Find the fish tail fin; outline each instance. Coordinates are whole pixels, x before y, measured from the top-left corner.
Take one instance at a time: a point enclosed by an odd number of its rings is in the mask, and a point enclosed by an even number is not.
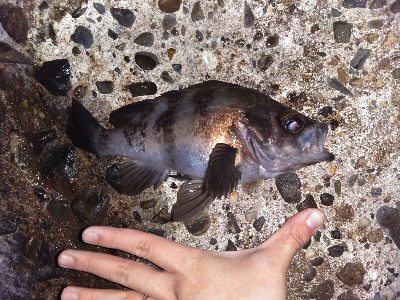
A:
[[[77,100],[74,97],[72,100],[72,107],[69,112],[68,116],[67,127],[66,133],[74,145],[79,148],[96,155],[101,156],[100,152],[98,148],[98,134],[104,129],[99,123],[83,105]]]

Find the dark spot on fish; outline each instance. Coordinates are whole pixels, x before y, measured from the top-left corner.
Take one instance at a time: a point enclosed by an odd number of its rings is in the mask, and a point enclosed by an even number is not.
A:
[[[214,98],[213,97],[212,93],[211,93],[207,91],[199,91],[194,95],[193,100],[193,101],[195,108],[195,114],[198,114],[202,116],[206,116],[206,111],[207,109],[210,105]]]
[[[156,129],[159,133],[161,129],[163,130],[163,134],[164,142],[171,145],[174,140],[173,131],[173,126],[175,122],[174,118],[176,109],[177,102],[175,98],[172,99],[169,99],[167,104],[168,108],[163,112],[161,114],[155,123]]]

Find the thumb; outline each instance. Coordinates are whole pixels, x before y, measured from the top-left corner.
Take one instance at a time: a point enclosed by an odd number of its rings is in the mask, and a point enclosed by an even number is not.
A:
[[[325,220],[324,214],[319,209],[307,209],[300,212],[292,217],[277,231],[266,241],[261,246],[261,248],[267,248],[273,251],[278,256],[282,262],[285,262],[288,267],[295,254],[308,242],[314,233],[318,230]]]

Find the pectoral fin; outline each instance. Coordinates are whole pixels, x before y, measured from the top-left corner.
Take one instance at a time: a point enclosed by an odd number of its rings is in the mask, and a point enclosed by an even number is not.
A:
[[[123,163],[119,166],[117,174],[120,184],[120,189],[122,194],[129,195],[135,195],[139,194],[152,185],[155,189],[162,183],[170,171],[158,166],[146,163],[133,160],[131,160]]]

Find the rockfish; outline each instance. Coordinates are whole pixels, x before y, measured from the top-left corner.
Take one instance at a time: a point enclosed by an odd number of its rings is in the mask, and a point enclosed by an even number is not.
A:
[[[121,187],[121,193],[128,195],[138,195],[150,186],[157,188],[173,170],[186,175],[191,179],[183,184],[177,195],[177,201],[172,208],[171,221],[184,221],[206,208],[216,198],[226,197],[240,184],[274,177],[285,172],[296,170],[302,167],[334,159],[334,155],[323,149],[328,129],[327,124],[315,121],[257,91],[237,85],[216,81],[207,81],[181,90],[170,91],[154,99],[133,103],[111,112],[109,120],[114,129],[104,129],[84,106],[74,99],[68,116],[67,134],[75,146],[98,156],[120,156],[128,158],[119,167],[117,172]]]

